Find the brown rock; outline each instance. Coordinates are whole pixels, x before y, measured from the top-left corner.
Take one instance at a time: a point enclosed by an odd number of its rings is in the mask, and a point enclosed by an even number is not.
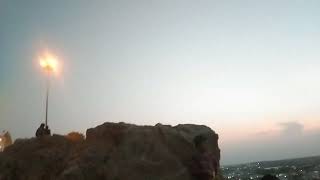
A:
[[[64,137],[56,135],[37,139],[36,138],[21,140],[17,140],[13,145],[9,147],[2,153],[0,153],[0,180],[7,180],[11,179],[18,180],[43,180],[57,179],[60,180],[84,180],[88,179],[125,180],[192,180],[187,169],[187,165],[191,157],[195,150],[192,141],[194,136],[201,134],[208,136],[211,143],[210,150],[220,159],[220,151],[218,147],[218,135],[208,127],[190,124],[174,126],[175,127],[158,124],[155,126],[140,126],[122,123],[105,123],[101,125],[87,130],[85,141],[74,141]]]

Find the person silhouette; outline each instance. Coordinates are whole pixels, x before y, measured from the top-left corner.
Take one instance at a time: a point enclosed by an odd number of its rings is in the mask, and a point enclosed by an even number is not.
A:
[[[49,135],[50,137],[51,133],[51,132],[48,126],[45,126],[44,133],[45,135]]]
[[[45,135],[45,124],[43,123],[42,122],[40,126],[37,130],[36,133],[36,137],[41,137]]]

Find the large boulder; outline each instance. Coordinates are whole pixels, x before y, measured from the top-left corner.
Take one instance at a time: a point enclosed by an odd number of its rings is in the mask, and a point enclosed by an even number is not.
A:
[[[121,180],[192,180],[188,170],[188,164],[192,155],[195,151],[192,140],[196,135],[201,134],[205,135],[209,138],[210,144],[210,149],[220,160],[220,151],[218,145],[218,135],[209,128],[205,126],[186,124],[172,127],[167,125],[158,124],[155,126],[140,126],[122,123],[105,123],[101,125],[87,130],[85,141],[74,141],[69,138],[57,135],[40,138],[35,138],[16,141],[13,145],[6,148],[4,152],[0,154],[0,180],[80,180],[92,179]]]

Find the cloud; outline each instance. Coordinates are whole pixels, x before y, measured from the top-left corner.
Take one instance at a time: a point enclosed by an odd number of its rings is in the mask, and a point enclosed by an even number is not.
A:
[[[275,131],[271,130],[266,130],[264,131],[259,131],[252,134],[252,136],[253,134],[255,138],[256,137],[259,136],[257,137],[264,136],[273,135],[271,134]]]
[[[304,129],[304,125],[298,122],[283,122],[285,123],[280,123],[279,125],[281,129],[281,133],[284,135],[299,135],[303,133]]]
[[[252,135],[251,138],[259,138],[276,137],[274,136],[281,137],[289,137],[295,135],[302,135],[305,131],[306,133],[305,128],[303,124],[299,122],[295,121],[291,121],[287,122],[276,123],[274,127],[270,127],[264,130],[257,131],[251,134]]]
[[[312,156],[319,155],[320,149],[319,139],[320,137],[320,128],[312,130],[312,131],[305,128],[305,126],[299,122],[294,121],[290,122],[278,123],[274,129],[270,128],[270,130],[262,131],[256,133],[252,135],[254,138],[241,139],[235,143],[231,144],[226,144],[220,147],[222,154],[222,164],[232,164],[257,161],[287,159],[292,158]]]

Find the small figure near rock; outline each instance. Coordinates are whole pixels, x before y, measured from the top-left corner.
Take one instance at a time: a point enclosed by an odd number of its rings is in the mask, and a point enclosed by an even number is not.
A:
[[[268,174],[264,176],[263,176],[261,180],[278,180],[280,179],[275,176]]]
[[[36,137],[42,137],[48,135],[50,136],[51,134],[51,132],[48,126],[43,123],[42,123],[38,129],[37,129],[36,133]]]
[[[42,122],[40,126],[37,130],[36,133],[36,137],[41,137],[45,135],[45,124],[43,123]]]
[[[199,135],[194,138],[194,143],[197,152],[193,155],[191,164],[190,165],[190,172],[194,178],[196,180],[213,180],[216,176],[218,172],[218,162],[214,155],[208,151],[207,139],[204,135]]]
[[[50,136],[51,135],[51,131],[47,125],[46,124],[44,131],[44,135],[46,135]]]

